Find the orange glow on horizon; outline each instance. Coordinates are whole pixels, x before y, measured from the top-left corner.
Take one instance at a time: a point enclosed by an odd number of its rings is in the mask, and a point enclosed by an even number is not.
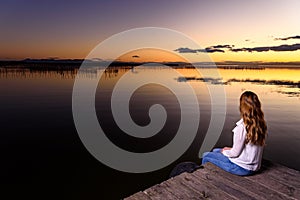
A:
[[[214,62],[233,61],[254,62],[254,61],[267,62],[299,62],[300,60],[300,51],[295,51],[289,52],[291,51],[282,52],[278,52],[271,51],[267,52],[251,52],[253,53],[247,52],[241,52],[235,53],[237,52],[231,52],[219,53],[209,54],[209,55]]]
[[[187,60],[182,57],[178,55],[174,52],[170,52],[165,50],[157,49],[147,48],[145,49],[141,49],[132,51],[121,56],[117,59],[118,61],[129,62],[188,62]]]
[[[15,59],[19,60],[27,58],[37,59],[53,57],[59,59],[84,59],[90,52],[94,48],[94,44],[88,43],[89,44],[83,43],[72,44],[67,42],[62,44],[58,49],[56,45],[47,43],[42,46],[44,47],[39,47],[35,44],[31,44],[24,46],[17,46],[17,49],[13,49],[8,46],[4,45],[0,47],[0,49],[6,49],[1,51],[0,52],[0,60],[11,59]],[[287,51],[277,52],[273,51],[263,52],[231,52],[230,50],[226,50],[225,53],[216,52],[214,53],[207,53],[213,62],[234,61],[251,62],[255,61],[266,62],[300,62],[300,50],[296,51]],[[183,56],[179,56],[176,52],[169,52],[162,50],[144,50],[139,50],[133,51],[121,56],[118,60],[122,61],[141,62],[187,62],[183,57],[187,56],[191,59],[191,62],[197,62],[199,57],[200,53],[194,54],[196,53],[180,54]],[[247,46],[246,45],[240,44],[239,47]],[[101,59],[111,59],[109,58],[103,58],[100,56]],[[138,55],[138,57],[131,57],[135,55]],[[82,48],[77,48],[79,46]]]

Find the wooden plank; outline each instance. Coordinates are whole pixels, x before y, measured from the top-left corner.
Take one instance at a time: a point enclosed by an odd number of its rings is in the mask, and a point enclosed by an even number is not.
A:
[[[230,181],[230,182],[226,179],[216,174],[212,174],[210,170],[204,167],[204,169],[202,169],[195,171],[192,175],[196,177],[197,178],[201,178],[206,180],[210,183],[214,185],[225,192],[238,199],[265,199],[258,195],[247,190],[248,189],[243,188],[236,183]]]
[[[186,186],[187,187],[191,190],[195,191],[197,193],[201,196],[207,199],[217,199],[230,200],[235,199],[234,197],[221,190],[215,186],[211,184],[203,179],[199,178],[195,178],[195,177],[188,173],[184,173],[182,176],[178,176],[178,180],[179,179],[181,184]]]
[[[255,180],[259,181],[274,190],[279,191],[285,194],[290,197],[292,197],[296,199],[300,199],[300,172],[296,170],[292,169],[289,168],[276,163],[273,163],[269,161],[264,161],[263,164],[262,169],[259,174],[255,175],[256,176],[251,179],[257,179]],[[265,180],[264,177],[268,177]]]
[[[251,192],[256,194],[265,199],[269,199],[272,198],[272,200],[292,199],[294,199],[288,196],[277,191],[271,190],[267,187],[258,183],[255,181],[247,179],[244,177],[239,176],[231,174],[225,171],[210,163],[208,163],[207,168],[207,169],[211,171],[211,173],[221,176],[227,179],[229,184],[232,182],[239,185],[239,186],[244,188],[250,191]]]
[[[169,190],[167,190],[165,186],[160,184],[158,184],[154,186],[145,190],[144,193],[148,195],[151,199],[155,200],[168,199],[176,199],[174,200],[179,199],[174,196],[174,194],[170,193]]]
[[[292,176],[300,177],[300,171],[295,170],[279,164],[277,163],[272,163],[272,162],[267,160],[263,160],[262,164],[262,168],[263,170],[266,169],[271,169],[273,170],[280,171],[280,172],[288,174]]]
[[[291,187],[298,188],[299,190],[300,186],[300,175],[299,177],[295,176],[293,176],[287,173],[283,173],[279,171],[273,170],[269,170],[265,173],[268,177],[272,176],[271,177],[280,182],[284,183],[289,186]]]
[[[255,175],[243,177],[230,174],[212,164],[208,163],[204,165],[204,169],[199,169],[192,173],[183,173],[176,177],[172,178],[136,194],[132,195],[125,199],[130,200],[144,199],[148,200],[173,199],[220,199],[270,199],[274,200],[287,199],[300,199],[300,172],[286,167],[279,164],[275,164],[269,161],[264,160],[262,164],[262,170]]]
[[[284,168],[277,168],[273,167],[275,168],[268,168],[270,169],[263,168],[260,173],[260,175],[262,175],[266,176],[271,177],[279,182],[281,182],[292,187],[300,189],[300,173],[299,175],[293,174],[288,173],[284,171]],[[279,169],[281,170],[278,170]]]
[[[205,198],[192,190],[186,187],[183,187],[178,178],[178,176],[170,181],[169,180],[162,183],[167,187],[168,191],[169,190],[179,199],[189,199],[193,200],[200,199],[205,199]]]
[[[257,183],[270,189],[271,190],[279,192],[291,198],[298,199],[300,199],[300,195],[299,188],[295,188],[288,185],[288,182],[286,183],[281,182],[277,179],[272,176],[262,172],[262,173],[251,176],[245,177],[245,179],[248,179],[253,181]]]
[[[151,200],[151,199],[148,195],[143,192],[140,191],[140,192],[134,194],[124,199],[125,200],[142,200],[140,199],[147,200]]]

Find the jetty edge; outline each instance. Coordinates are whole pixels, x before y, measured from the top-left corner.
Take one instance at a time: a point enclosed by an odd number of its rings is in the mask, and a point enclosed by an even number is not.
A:
[[[202,168],[198,169],[192,173],[185,172],[175,177],[169,179],[153,186],[143,191],[138,192],[124,199],[126,200],[139,200],[143,199],[147,200],[172,199],[172,200],[181,199],[190,199],[194,200],[199,199],[270,199],[274,200],[285,199],[300,199],[300,171],[295,170],[267,160],[263,160],[261,170],[252,176],[239,176],[231,174],[210,163],[206,163]]]

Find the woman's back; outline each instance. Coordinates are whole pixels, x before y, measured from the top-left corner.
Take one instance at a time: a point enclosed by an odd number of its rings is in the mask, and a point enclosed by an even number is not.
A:
[[[263,151],[263,146],[257,145],[250,143],[245,144],[246,134],[247,134],[245,126],[243,122],[243,119],[242,119],[236,123],[238,125],[233,129],[234,137],[234,144],[231,150],[223,150],[223,154],[228,157],[230,161],[244,168],[252,171],[256,171],[260,169]]]
[[[261,104],[256,94],[250,91],[246,91],[241,95],[240,100],[240,107],[241,120],[236,123],[237,126],[233,129],[234,134],[233,137],[233,147],[225,147],[222,149],[217,148],[212,151],[214,152],[207,152],[203,154],[202,164],[205,164],[206,162],[210,162],[229,172],[233,174],[240,175],[249,175],[256,171],[260,169],[264,145],[267,134],[267,127],[266,123],[264,119],[264,114],[261,108]]]

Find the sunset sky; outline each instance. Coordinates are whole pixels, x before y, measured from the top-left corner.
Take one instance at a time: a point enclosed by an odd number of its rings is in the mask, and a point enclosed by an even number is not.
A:
[[[255,0],[250,1],[232,0],[213,0],[209,1],[201,0],[179,1],[158,0],[150,1],[143,0],[95,1],[87,1],[29,0],[25,1],[17,0],[3,0],[0,6],[0,25],[1,29],[0,40],[0,60],[32,58],[85,58],[94,47],[110,36],[129,29],[140,27],[160,27],[172,29],[181,32],[197,41],[215,62],[228,61],[252,61],[275,62],[285,62],[300,61],[300,0],[271,0],[267,1]],[[182,54],[186,53],[196,56],[201,53],[202,49],[192,49],[187,46],[178,46],[176,53]],[[167,58],[161,61],[175,61],[173,57]],[[98,56],[102,59],[110,59],[109,54],[104,57]],[[143,55],[139,55],[139,59],[143,60]],[[127,45],[125,41],[119,45]]]

